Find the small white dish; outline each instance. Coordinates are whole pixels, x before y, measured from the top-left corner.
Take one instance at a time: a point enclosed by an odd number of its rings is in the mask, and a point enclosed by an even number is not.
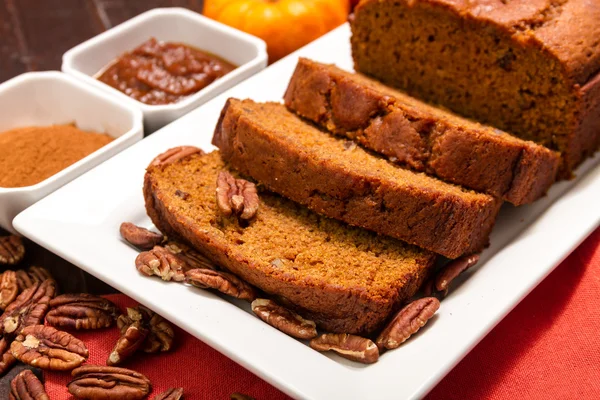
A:
[[[139,15],[67,51],[63,56],[62,71],[96,87],[100,88],[116,96],[122,101],[131,102],[143,112],[146,132],[150,133],[187,113],[226,90],[265,68],[267,64],[266,44],[262,40],[183,8],[157,8]],[[196,93],[187,97],[176,103],[165,105],[148,105],[133,99],[120,91],[96,79],[98,73],[125,52],[134,49],[152,37],[162,41],[180,42],[216,55],[234,64],[237,68]]]
[[[169,148],[180,145],[195,145],[207,151],[213,149],[211,138],[222,107],[228,97],[252,98],[258,101],[280,101],[300,56],[353,69],[349,43],[350,31],[346,24],[282,60],[154,134],[21,213],[14,222],[19,232],[157,312],[291,396],[302,399],[421,399],[449,371],[517,304],[561,262],[600,222],[600,158],[591,158],[577,170],[578,179],[556,183],[546,196],[533,204],[519,207],[504,206],[491,236],[491,246],[484,251],[479,264],[456,279],[450,294],[443,302],[435,318],[422,330],[398,349],[384,353],[376,364],[365,366],[328,353],[321,354],[261,321],[249,310],[248,303],[218,297],[214,293],[141,275],[133,265],[137,252],[119,236],[119,224],[126,220],[151,229],[152,225],[145,211],[142,189],[145,168],[155,156]]]
[[[115,140],[91,154],[52,176],[37,184],[31,186],[15,188],[0,188],[0,226],[15,233],[12,223],[13,218],[23,210],[68,182],[138,141],[143,137],[143,118],[141,112],[130,105],[122,104],[112,97],[101,91],[80,82],[74,78],[60,72],[33,72],[20,75],[0,85],[0,132],[20,127],[39,126],[74,123],[80,129],[110,134]]]

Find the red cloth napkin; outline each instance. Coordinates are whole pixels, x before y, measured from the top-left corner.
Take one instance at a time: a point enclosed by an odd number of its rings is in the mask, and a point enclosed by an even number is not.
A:
[[[427,397],[434,399],[513,399],[517,398],[538,399],[586,399],[600,396],[600,294],[600,229],[598,229],[492,331]],[[154,384],[153,396],[170,387],[185,387],[186,399],[228,399],[231,392],[241,392],[262,400],[287,398],[284,394],[243,368],[181,330],[177,330],[178,345],[173,352],[156,355],[144,355],[138,360],[125,365],[147,375]],[[114,328],[109,330],[76,334],[90,349],[90,362],[104,364],[118,336],[118,330]],[[71,399],[65,387],[70,374],[46,373],[46,387],[51,399]],[[134,301],[122,295],[109,297],[121,307],[134,305]]]

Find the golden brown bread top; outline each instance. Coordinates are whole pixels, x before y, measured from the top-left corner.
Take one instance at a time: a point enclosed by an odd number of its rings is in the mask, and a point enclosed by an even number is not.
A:
[[[525,46],[532,46],[540,48],[560,61],[564,68],[566,75],[576,83],[583,85],[600,71],[600,2],[595,0],[393,0],[412,6],[419,4],[429,4],[433,6],[442,7],[455,13],[464,19],[486,22],[497,27],[511,35]],[[374,3],[379,3],[392,0],[365,0],[357,7],[356,12]]]

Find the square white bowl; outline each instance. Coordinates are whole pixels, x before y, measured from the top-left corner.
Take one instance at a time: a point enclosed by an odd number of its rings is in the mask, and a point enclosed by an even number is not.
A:
[[[267,64],[267,55],[265,42],[255,37],[207,18],[197,13],[181,8],[157,8],[139,15],[67,51],[63,57],[62,70],[66,73],[72,75],[85,82],[107,91],[124,101],[131,102],[143,112],[146,132],[150,133],[169,123],[201,105],[212,98],[265,68]],[[216,55],[234,64],[237,68],[196,93],[185,98],[176,103],[164,105],[148,105],[131,98],[120,91],[94,78],[97,73],[124,53],[132,50],[152,37],[162,41],[180,42]]]
[[[0,188],[0,226],[12,232],[16,232],[12,226],[12,221],[17,214],[39,200],[85,172],[116,154],[143,138],[143,117],[141,111],[128,104],[123,104],[113,97],[74,78],[60,72],[33,72],[20,75],[0,85],[0,132],[20,127],[39,126],[74,123],[80,129],[110,134],[115,140],[61,171],[39,183],[31,186],[15,188]]]

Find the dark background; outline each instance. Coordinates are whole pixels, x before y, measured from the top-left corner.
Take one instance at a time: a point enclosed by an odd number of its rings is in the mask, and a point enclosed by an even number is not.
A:
[[[76,45],[147,10],[159,7],[185,7],[198,12],[202,11],[203,0],[0,0],[0,83],[27,71],[60,70],[62,54]],[[101,294],[115,292],[112,288],[30,241],[26,241],[26,258],[17,268],[25,268],[31,265],[43,266],[49,269],[57,279],[62,292],[88,292]],[[8,234],[0,228],[0,235]]]

